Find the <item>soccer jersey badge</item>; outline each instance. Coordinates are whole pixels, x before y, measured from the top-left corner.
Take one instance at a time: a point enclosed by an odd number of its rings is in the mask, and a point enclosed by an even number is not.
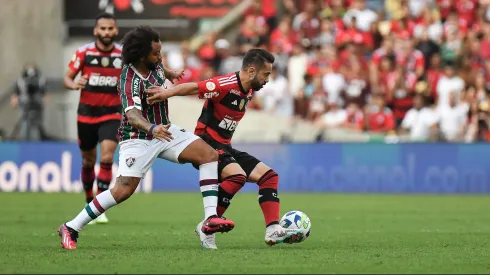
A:
[[[101,59],[101,63],[103,67],[105,67],[109,66],[110,61],[108,57],[104,57]]]
[[[126,164],[129,168],[130,167],[135,163],[135,159],[134,157],[130,157],[126,159]]]
[[[120,58],[116,58],[113,62],[113,66],[117,69],[120,69],[122,66],[122,60]]]
[[[240,110],[242,110],[245,104],[245,100],[243,99],[241,99],[239,107]]]
[[[206,85],[206,89],[209,91],[213,91],[217,88],[216,87],[215,83],[211,82],[207,82]]]
[[[162,79],[164,79],[164,76],[162,70],[158,69],[157,72],[158,76]]]

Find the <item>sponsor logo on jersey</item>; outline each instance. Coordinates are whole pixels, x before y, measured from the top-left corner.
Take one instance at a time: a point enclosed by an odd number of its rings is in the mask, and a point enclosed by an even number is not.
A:
[[[98,74],[91,74],[90,78],[89,79],[89,85],[94,86],[106,86],[113,87],[117,86],[118,78],[119,77],[111,76],[102,76]]]
[[[203,96],[204,99],[210,99],[216,97],[220,96],[219,95],[219,93],[217,92],[212,92],[208,93],[204,93]],[[214,83],[213,84],[214,86]]]
[[[231,93],[237,95],[241,96],[240,95],[240,92],[235,89],[231,89],[230,92]]]
[[[140,85],[140,83],[139,78],[134,78],[133,83],[133,94],[135,95],[139,95]]]

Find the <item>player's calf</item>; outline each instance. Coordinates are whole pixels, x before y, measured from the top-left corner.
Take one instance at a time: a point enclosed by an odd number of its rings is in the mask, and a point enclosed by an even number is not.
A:
[[[217,214],[220,218],[222,216],[230,205],[233,197],[241,190],[246,182],[247,178],[242,168],[236,163],[231,163],[223,168],[222,175],[223,179],[219,186]]]

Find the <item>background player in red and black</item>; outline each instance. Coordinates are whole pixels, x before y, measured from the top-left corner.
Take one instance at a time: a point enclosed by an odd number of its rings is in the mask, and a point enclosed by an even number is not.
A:
[[[86,202],[90,203],[93,198],[93,183],[95,179],[94,167],[97,159],[97,144],[100,143],[100,167],[97,179],[98,193],[107,190],[112,179],[112,173],[113,155],[118,143],[117,134],[121,118],[121,104],[117,89],[117,85],[122,69],[121,46],[115,43],[114,40],[118,34],[115,17],[107,13],[102,13],[96,19],[96,24],[94,30],[96,41],[85,45],[78,49],[70,62],[68,71],[65,76],[64,83],[66,88],[75,90],[82,89],[78,109],[78,134],[79,146],[83,160],[81,177],[86,196]],[[107,216],[101,215],[95,222],[103,223],[107,222]],[[81,72],[81,76],[77,81],[73,80]]]
[[[296,232],[288,232],[279,225],[280,213],[280,203],[277,193],[279,178],[277,173],[261,161],[245,152],[234,149],[231,145],[231,139],[239,122],[245,114],[247,105],[251,100],[254,92],[259,90],[266,84],[271,73],[274,56],[265,50],[259,49],[253,49],[247,52],[243,60],[241,71],[195,83],[186,83],[167,90],[155,87],[149,89],[149,102],[158,102],[173,96],[180,96],[198,94],[200,98],[206,99],[201,115],[198,121],[195,133],[208,143],[220,153],[220,162],[219,167],[220,183],[217,213],[221,217],[230,204],[232,198],[243,186],[246,181],[258,183],[259,191],[259,203],[264,216],[266,227],[265,241],[270,245],[283,242],[294,242],[297,237]],[[202,245],[215,246],[214,236],[210,237],[200,236]]]

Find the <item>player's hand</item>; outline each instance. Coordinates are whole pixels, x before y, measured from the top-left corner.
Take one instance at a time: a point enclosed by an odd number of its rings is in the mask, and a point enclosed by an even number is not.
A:
[[[86,75],[84,75],[78,79],[75,84],[74,89],[75,90],[77,90],[85,88],[86,85],[88,81],[88,76]]]
[[[147,96],[148,94],[147,101],[148,104],[152,104],[163,101],[167,99],[172,96],[171,91],[171,89],[166,89],[161,86],[152,86],[146,90]]]
[[[173,138],[171,132],[167,130],[169,129],[171,125],[169,124],[165,125],[158,125],[154,127],[152,131],[152,135],[156,138],[162,141],[169,141],[169,142],[174,139]]]
[[[185,74],[185,71],[183,70],[173,70],[175,71],[171,71],[168,77],[169,81],[173,84],[175,79],[180,80],[182,79]]]

